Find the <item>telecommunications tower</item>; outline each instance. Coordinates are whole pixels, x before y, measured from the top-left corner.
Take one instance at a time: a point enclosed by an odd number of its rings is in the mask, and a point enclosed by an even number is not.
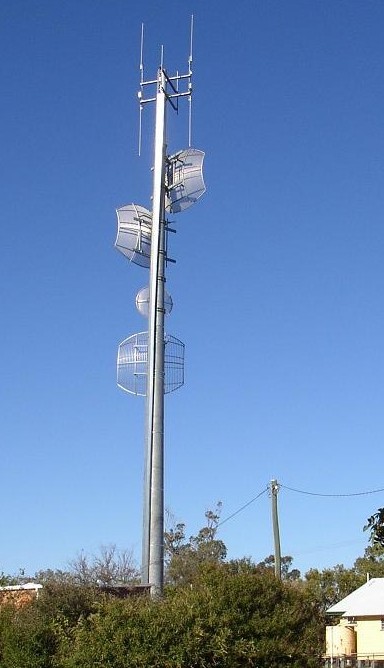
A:
[[[163,589],[164,565],[164,395],[182,386],[184,381],[184,344],[174,336],[165,333],[164,318],[172,309],[172,299],[165,289],[167,264],[174,261],[168,255],[168,233],[176,231],[170,227],[169,216],[181,212],[193,204],[206,191],[202,173],[204,152],[191,148],[192,53],[193,21],[192,16],[187,73],[170,75],[164,65],[164,50],[162,46],[160,63],[155,80],[144,80],[143,49],[143,26],[141,31],[140,90],[138,94],[140,111],[139,155],[141,148],[141,113],[146,103],[155,103],[155,125],[152,210],[135,204],[127,205],[117,209],[118,228],[115,246],[128,260],[149,270],[149,287],[141,288],[136,298],[136,306],[140,313],[148,318],[148,330],[129,336],[118,346],[117,365],[117,382],[119,387],[129,393],[146,397],[146,411],[142,557],[142,584],[150,585],[152,596],[161,595]],[[184,96],[189,104],[188,147],[171,155],[167,154],[166,118],[169,107],[178,113],[179,102]]]

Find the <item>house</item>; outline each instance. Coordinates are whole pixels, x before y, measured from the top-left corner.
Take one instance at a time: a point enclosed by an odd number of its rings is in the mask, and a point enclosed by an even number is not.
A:
[[[349,667],[364,668],[384,668],[384,578],[373,578],[327,610],[327,615],[337,616],[339,620],[337,624],[326,626],[326,666],[345,668]]]
[[[42,585],[36,583],[31,582],[18,585],[0,586],[0,606],[6,604],[12,603],[17,607],[22,607],[33,600],[38,597],[39,590],[42,588]]]

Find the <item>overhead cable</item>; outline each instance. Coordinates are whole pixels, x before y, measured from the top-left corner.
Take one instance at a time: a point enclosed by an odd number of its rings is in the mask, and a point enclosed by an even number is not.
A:
[[[268,487],[267,487],[261,491],[257,496],[253,498],[230,515],[220,522],[217,526],[218,527],[222,526],[224,523],[228,521],[241,512],[259,498],[265,493],[268,491]]]
[[[334,494],[326,493],[318,493],[296,489],[287,486],[280,483],[280,487],[294,492],[303,494],[307,495],[325,497],[348,497],[368,495],[377,493],[384,492],[384,488],[367,491],[350,493],[332,493]]]
[[[368,495],[377,493],[384,492],[384,488],[366,491],[350,493],[332,493],[334,494],[326,493],[320,493],[301,490],[284,485],[279,482],[279,487],[290,491],[311,496],[336,498]],[[221,526],[225,523],[233,518],[258,499],[266,492],[269,490],[269,486],[268,486],[260,492],[260,493],[223,520],[218,523],[217,527]]]

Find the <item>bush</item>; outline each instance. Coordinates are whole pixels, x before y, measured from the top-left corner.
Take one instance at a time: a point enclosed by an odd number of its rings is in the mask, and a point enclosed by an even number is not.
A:
[[[199,567],[192,584],[168,588],[163,599],[155,601],[145,597],[116,600],[102,594],[98,589],[65,583],[48,583],[38,600],[18,610],[10,605],[0,609],[0,668],[207,668],[211,666],[218,668],[319,668],[324,635],[324,624],[318,609],[298,583],[278,581],[272,574],[243,561],[226,564],[206,563]]]
[[[1,668],[53,668],[57,665],[56,656],[59,647],[63,645],[81,619],[86,619],[96,608],[97,602],[105,597],[94,588],[52,582],[45,586],[38,599],[19,609],[11,604],[0,608],[0,662]]]
[[[262,668],[317,668],[320,664],[320,657],[323,640],[323,628],[320,617],[308,599],[296,586],[279,582],[272,575],[257,573],[253,568],[234,574],[226,565],[205,567],[192,587],[180,587],[169,590],[162,601],[152,601],[145,599],[118,601],[105,601],[94,614],[80,620],[72,634],[62,645],[57,665],[63,668],[205,668],[212,666],[219,668],[242,668],[247,665]]]
[[[58,646],[53,628],[47,621],[46,617],[39,611],[36,605],[33,603],[20,609],[10,605],[0,609],[0,662],[1,668],[53,668],[53,661]]]

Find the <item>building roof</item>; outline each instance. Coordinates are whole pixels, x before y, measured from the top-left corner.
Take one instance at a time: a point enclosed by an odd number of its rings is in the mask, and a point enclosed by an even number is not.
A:
[[[33,590],[37,590],[42,588],[41,584],[34,583],[32,582],[28,582],[28,583],[17,585],[0,586],[0,591],[8,591]]]
[[[384,618],[384,578],[372,578],[353,592],[339,602],[327,609],[327,614],[340,614],[344,617],[379,616]]]

